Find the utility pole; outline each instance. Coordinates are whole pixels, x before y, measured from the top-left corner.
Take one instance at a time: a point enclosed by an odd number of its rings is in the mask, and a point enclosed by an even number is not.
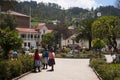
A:
[[[30,10],[29,17],[30,15],[29,23],[29,27],[31,30],[31,0],[30,2],[30,8],[29,12]],[[29,38],[30,36],[29,40],[30,46],[29,44],[30,51],[31,49],[31,32],[30,30],[30,34]]]

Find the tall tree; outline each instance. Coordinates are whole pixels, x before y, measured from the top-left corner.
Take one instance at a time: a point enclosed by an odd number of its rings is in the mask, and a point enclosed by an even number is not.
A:
[[[55,40],[54,35],[53,33],[48,33],[44,35],[43,35],[41,43],[43,47],[53,46],[55,44]]]
[[[120,9],[120,0],[116,0],[116,7]]]
[[[78,41],[81,39],[88,40],[89,42],[89,49],[91,49],[92,36],[92,32],[91,27],[92,29],[92,24],[94,20],[93,18],[91,18],[83,20],[81,25],[82,26],[78,27],[78,36],[76,38],[77,42]]]
[[[12,50],[21,48],[23,40],[21,40],[23,39],[17,36],[19,36],[17,31],[16,30],[12,30],[12,31],[8,28],[7,28],[3,30],[1,28],[0,31],[0,45],[3,50],[3,57],[4,59],[8,59],[9,57],[9,51]]]
[[[62,23],[58,23],[54,29],[55,39],[55,43],[60,45],[58,46],[61,48],[62,48],[61,43],[61,38],[65,38],[64,39],[68,37],[68,29],[66,25],[67,24]]]
[[[10,30],[14,30],[15,29],[17,25],[16,21],[15,16],[8,14],[4,13],[6,14],[0,14],[0,27],[1,29],[5,29],[7,27],[11,28],[10,29]]]
[[[119,33],[120,35],[120,19],[118,17],[110,16],[103,16],[99,18],[95,21],[94,22],[92,26],[92,34],[94,38],[98,38],[102,39],[106,38],[108,41],[108,45],[110,45],[115,49],[113,50],[117,51],[117,44],[116,39],[118,35]]]
[[[2,11],[6,11],[13,8],[14,6],[17,2],[16,0],[0,0],[0,7]]]

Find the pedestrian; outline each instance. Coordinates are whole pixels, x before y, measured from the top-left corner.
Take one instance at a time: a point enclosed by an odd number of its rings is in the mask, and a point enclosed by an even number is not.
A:
[[[54,71],[55,59],[55,54],[52,48],[49,53],[49,56],[48,65],[52,67],[51,68],[49,71]]]
[[[17,59],[18,57],[18,53],[15,49],[13,52],[13,59]]]
[[[49,68],[47,67],[48,65],[48,58],[49,54],[48,49],[45,49],[45,52],[44,63],[45,66],[44,67],[45,69]]]
[[[38,49],[36,49],[34,55],[34,72],[36,72],[36,68],[38,68],[38,71],[41,72],[40,66],[41,68],[41,63],[40,58],[41,58],[39,54]]]
[[[41,69],[45,69],[45,49],[43,49],[42,52],[42,62],[43,68]]]

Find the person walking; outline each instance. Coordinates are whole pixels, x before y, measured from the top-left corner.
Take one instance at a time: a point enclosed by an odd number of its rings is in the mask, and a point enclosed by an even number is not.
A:
[[[49,53],[48,49],[45,49],[45,55],[44,59],[45,69],[49,68],[47,67],[48,65],[48,59]]]
[[[45,69],[45,49],[43,49],[42,52],[42,62],[43,68],[41,69]]]
[[[36,72],[36,68],[38,68],[38,72],[41,72],[40,66],[41,68],[41,63],[40,58],[41,58],[39,54],[38,49],[35,50],[34,59],[34,72]]]
[[[55,59],[55,54],[53,50],[54,49],[51,49],[49,55],[48,65],[52,67],[51,68],[49,71],[54,71]]]

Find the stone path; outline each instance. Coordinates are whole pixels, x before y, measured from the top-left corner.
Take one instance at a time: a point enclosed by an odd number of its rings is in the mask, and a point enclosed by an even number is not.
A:
[[[42,70],[42,72],[36,73],[31,73],[25,76],[18,80],[99,80],[95,73],[93,71],[89,66],[89,59],[56,59],[55,71],[51,72],[49,72],[46,70]]]

